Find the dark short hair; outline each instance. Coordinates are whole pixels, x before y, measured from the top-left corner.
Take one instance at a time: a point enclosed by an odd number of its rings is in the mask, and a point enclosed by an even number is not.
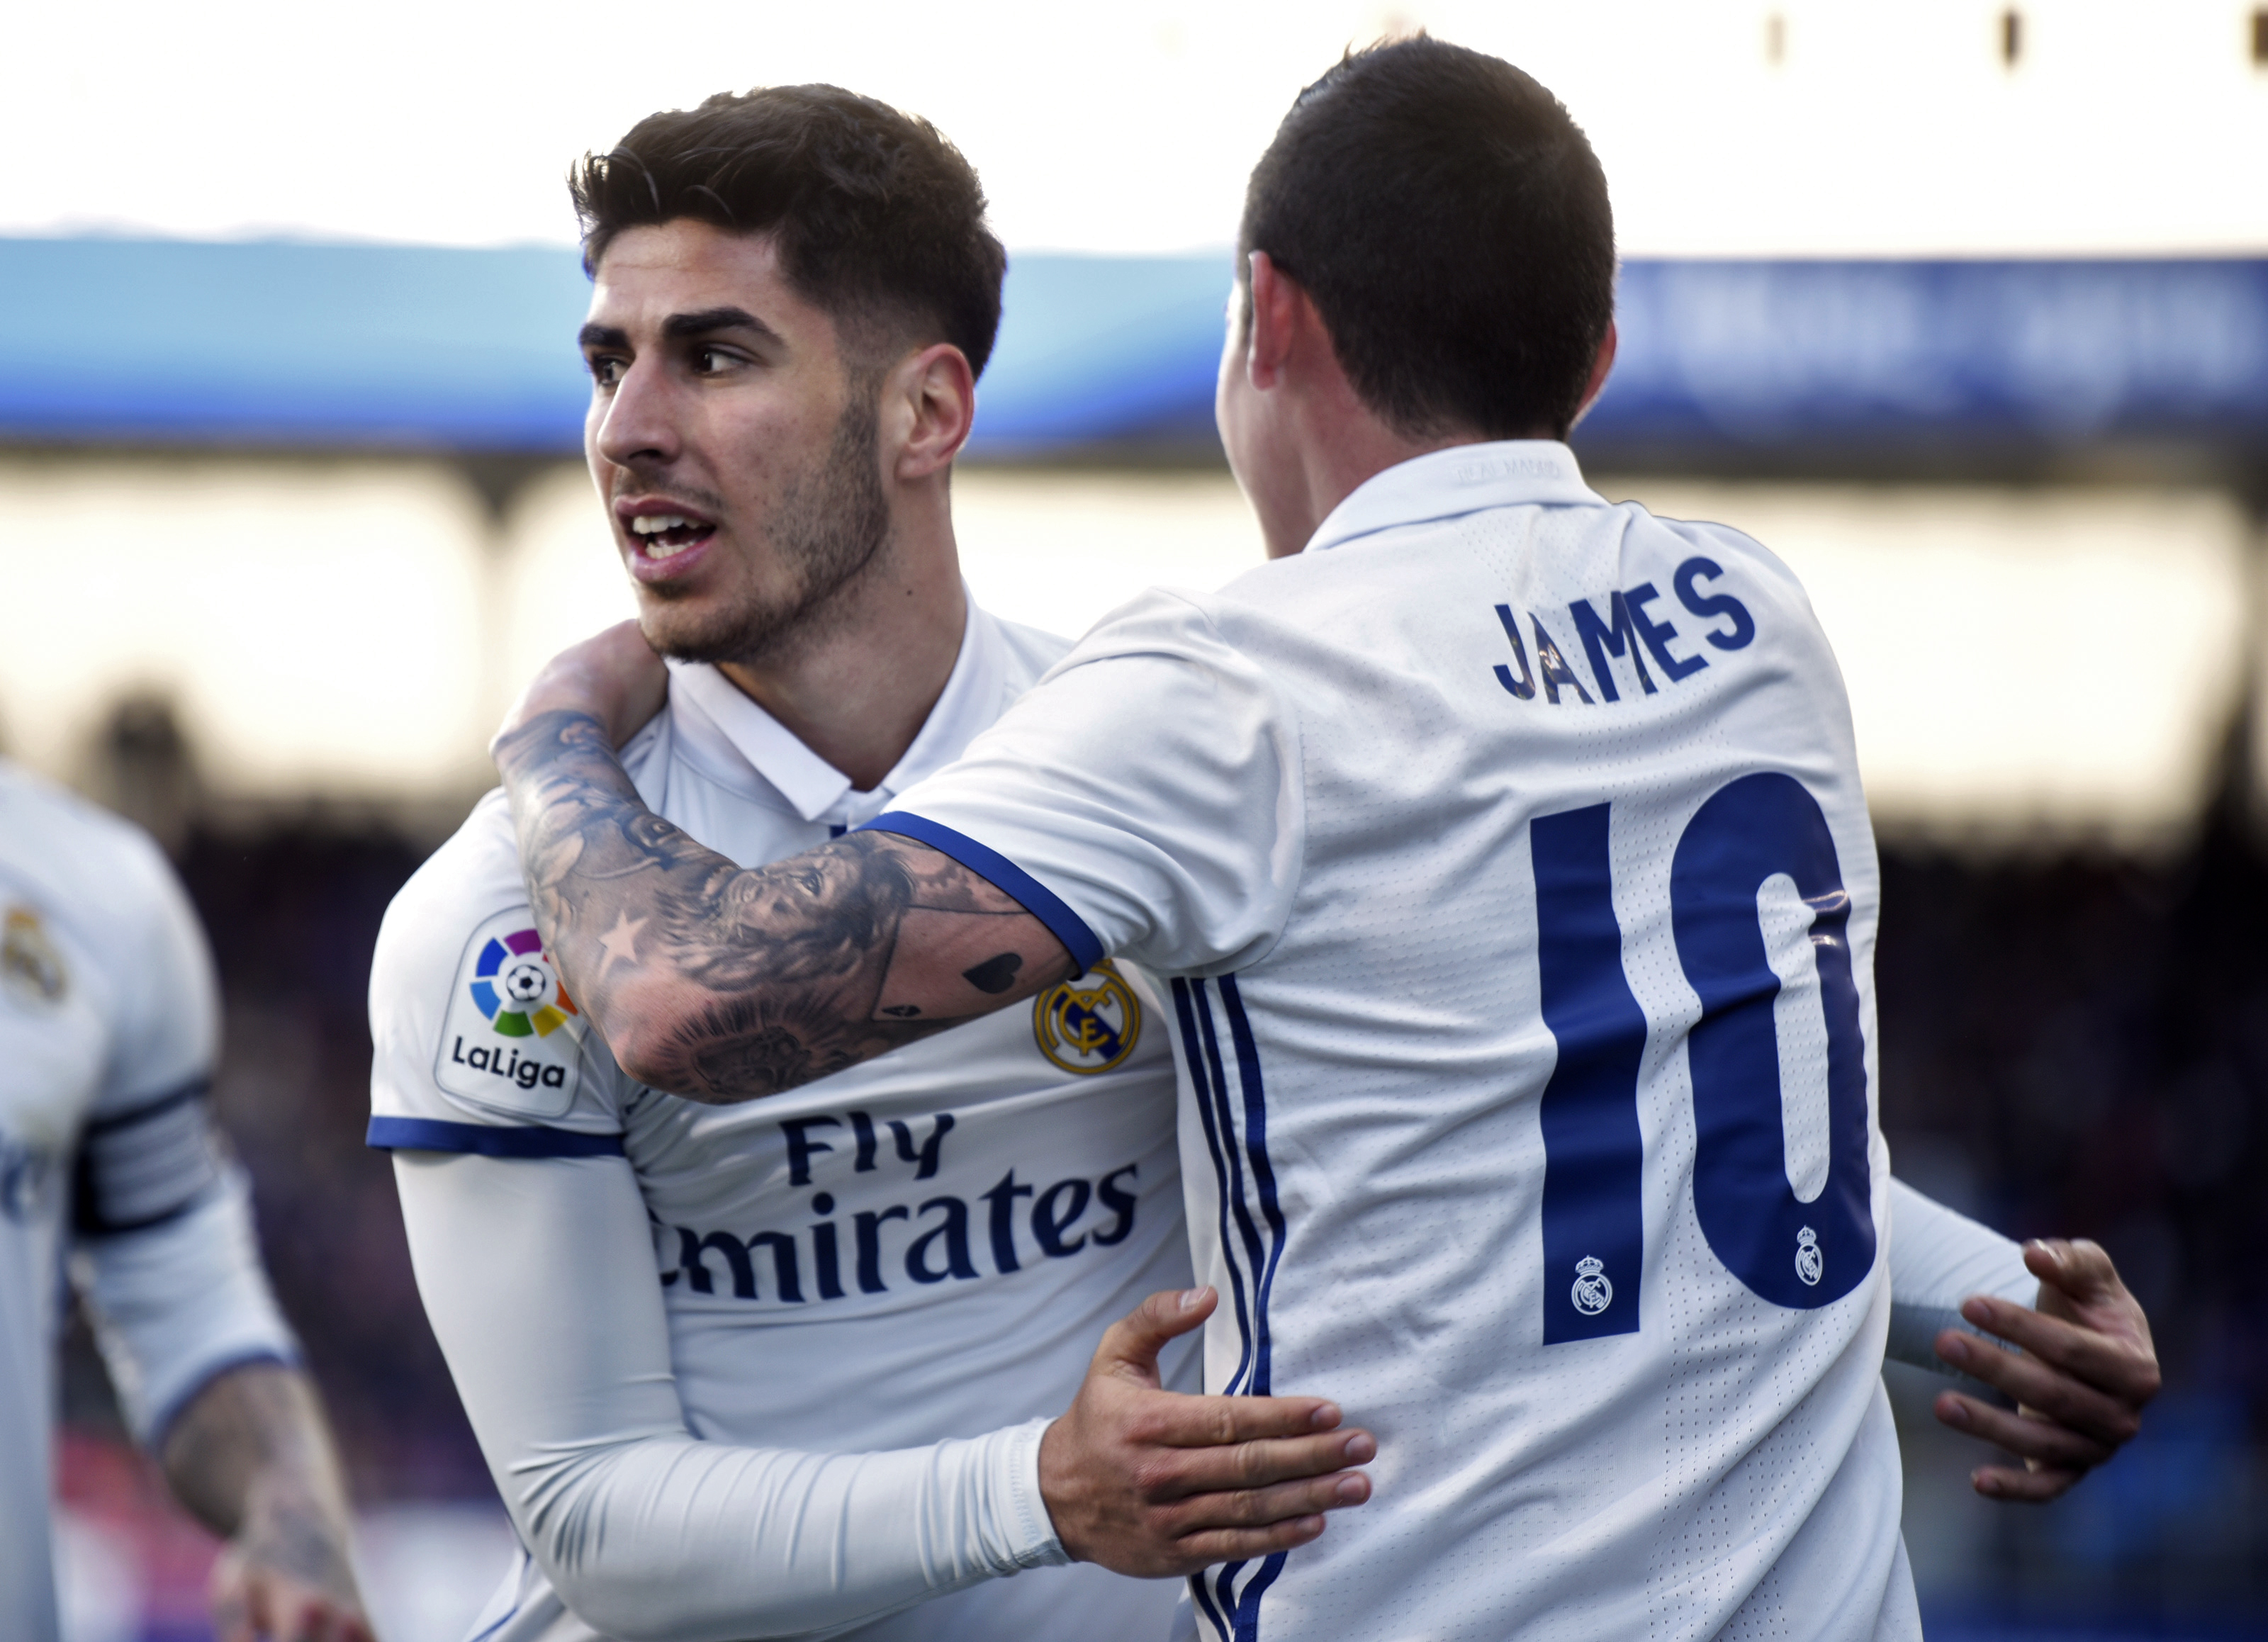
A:
[[[880,328],[894,344],[910,331],[954,343],[981,376],[998,334],[1006,253],[984,224],[986,201],[974,168],[928,121],[832,85],[813,85],[712,95],[694,110],[656,113],[639,121],[610,152],[587,155],[570,171],[569,186],[582,225],[585,269],[594,273],[610,241],[626,229],[689,217],[734,232],[777,235],[783,269],[792,288],[850,330]]]
[[[1353,389],[1371,411],[1407,434],[1468,428],[1490,438],[1567,433],[1580,410],[1597,350],[1612,321],[1615,262],[1611,212],[1603,173],[1585,136],[1554,95],[1526,73],[1494,57],[1421,35],[1351,52],[1298,98],[1250,177],[1241,232],[1240,280],[1253,250],[1263,252],[1312,296]]]

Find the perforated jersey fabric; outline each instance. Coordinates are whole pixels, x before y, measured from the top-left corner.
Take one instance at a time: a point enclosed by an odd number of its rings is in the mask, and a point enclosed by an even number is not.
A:
[[[1306,549],[1204,595],[1150,593],[1108,617],[968,752],[872,822],[953,852],[1049,921],[1081,961],[1129,959],[1162,976],[1171,995],[1195,1266],[1226,1296],[1204,1344],[1211,1390],[1329,1394],[1380,1436],[1375,1498],[1297,1552],[1215,1569],[1190,1583],[1196,1622],[1223,1639],[1782,1637],[1796,1642],[1918,1636],[1900,1540],[1898,1454],[1879,1374],[1889,1310],[1888,1157],[1875,1121],[1877,863],[1836,660],[1794,576],[1760,545],[1724,526],[1665,520],[1590,491],[1563,445],[1515,441],[1445,449],[1381,473],[1345,498]]]

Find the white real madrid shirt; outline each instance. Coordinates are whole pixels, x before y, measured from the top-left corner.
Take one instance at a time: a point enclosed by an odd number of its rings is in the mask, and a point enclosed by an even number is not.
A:
[[[1795,578],[1746,536],[1602,501],[1559,444],[1518,442],[1450,448],[1381,472],[1343,501],[1302,554],[1253,571],[1210,597],[1153,592],[1108,617],[954,765],[870,823],[944,849],[1047,919],[1084,967],[1115,954],[1169,978],[1196,1270],[1226,1297],[1205,1342],[1210,1390],[1329,1394],[1380,1436],[1375,1498],[1301,1550],[1211,1570],[1191,1590],[1209,1635],[1380,1642],[1547,1637],[1867,1638],[1919,1634],[1899,1535],[1898,1453],[1879,1376],[1887,1322],[1888,1160],[1874,1113],[1876,860],[1837,664]]]
[[[629,1082],[558,983],[529,917],[507,808],[495,794],[408,884],[388,913],[372,967],[373,1145],[401,1149],[406,1212],[422,1290],[498,1484],[534,1557],[524,1562],[482,1622],[492,1642],[630,1630],[642,1638],[853,1633],[877,1642],[1076,1635],[1099,1642],[1158,1642],[1177,1591],[1082,1565],[991,1577],[1062,1558],[1035,1483],[1038,1432],[1074,1395],[1101,1331],[1152,1291],[1187,1285],[1168,1021],[1143,976],[1106,964],[1038,999],[780,1096],[726,1107],[699,1105]],[[862,794],[710,666],[674,666],[667,710],[623,754],[642,797],[659,814],[743,865],[773,861],[836,836],[953,758],[1067,648],[1062,641],[995,621],[972,606],[961,651],[942,696],[900,765],[875,792]],[[446,1188],[450,1152],[483,1170]]]
[[[255,1361],[294,1361],[298,1353],[258,1268],[242,1175],[213,1144],[204,1109],[219,1027],[214,976],[193,910],[156,845],[127,823],[0,759],[0,1635],[35,1642],[57,1635],[49,1528],[54,1355],[66,1256],[137,1438],[156,1447],[173,1417],[220,1372]]]

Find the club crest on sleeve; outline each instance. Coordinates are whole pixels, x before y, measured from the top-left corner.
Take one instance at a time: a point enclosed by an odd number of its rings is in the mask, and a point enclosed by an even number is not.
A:
[[[1143,1020],[1138,998],[1107,959],[1089,973],[1045,990],[1034,1002],[1034,1031],[1039,1050],[1055,1066],[1072,1073],[1093,1074],[1110,1071],[1123,1063],[1138,1042]]]
[[[551,1117],[563,1115],[572,1104],[580,1075],[580,1049],[588,1023],[565,990],[525,908],[490,917],[472,934],[453,979],[435,1058],[435,1078],[442,1091],[488,1109],[523,1116]]]
[[[49,937],[38,914],[28,907],[10,905],[0,923],[0,982],[10,994],[27,1002],[50,1006],[61,1003],[68,990],[68,973],[61,955]]]

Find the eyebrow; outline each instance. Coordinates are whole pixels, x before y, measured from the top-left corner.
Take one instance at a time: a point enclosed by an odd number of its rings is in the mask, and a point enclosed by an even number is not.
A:
[[[674,314],[665,320],[661,328],[664,338],[682,339],[733,328],[747,329],[773,341],[781,341],[777,333],[755,316],[737,306],[725,306],[692,313]]]
[[[737,306],[728,306],[672,315],[664,321],[661,329],[664,339],[677,340],[703,335],[727,329],[742,328],[775,342],[782,340],[775,330],[748,312]],[[578,345],[585,350],[595,348],[627,349],[630,345],[629,333],[619,328],[588,322],[578,332]]]

